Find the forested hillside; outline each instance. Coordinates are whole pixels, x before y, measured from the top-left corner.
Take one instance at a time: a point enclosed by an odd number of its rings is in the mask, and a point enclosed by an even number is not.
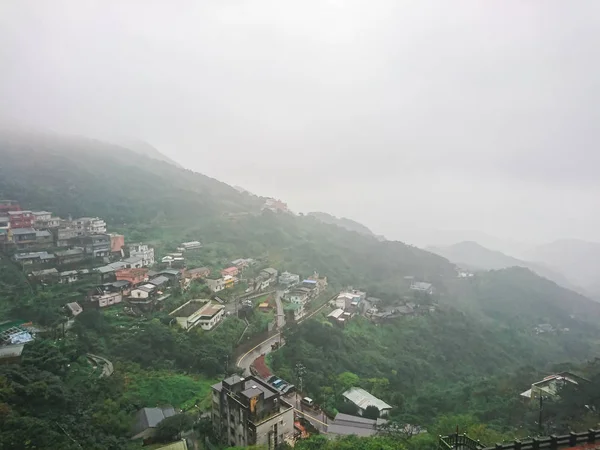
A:
[[[187,240],[199,240],[204,245],[197,259],[209,267],[222,267],[234,258],[255,258],[268,265],[307,276],[316,271],[327,277],[332,290],[352,286],[380,299],[381,308],[414,302],[423,304],[419,312],[376,325],[360,316],[343,328],[334,326],[321,315],[284,331],[286,345],[272,355],[272,368],[284,379],[299,383],[296,362],[306,365],[305,388],[330,412],[340,411],[343,388],[359,384],[393,405],[393,421],[420,425],[440,433],[451,431],[459,420],[483,438],[496,439],[513,436],[520,425],[522,434],[534,426],[535,415],[519,401],[518,394],[547,373],[592,359],[600,348],[600,305],[523,269],[506,269],[458,279],[455,266],[441,256],[398,242],[386,241],[311,217],[260,210],[264,199],[240,192],[217,180],[139,155],[124,148],[80,138],[4,132],[0,137],[0,197],[16,199],[28,208],[48,210],[62,216],[99,216],[106,219],[111,231],[123,231],[128,242],[143,241],[155,246],[158,258]],[[126,448],[129,421],[134,410],[148,404],[170,403],[181,408],[204,408],[209,384],[233,368],[234,350],[245,323],[233,316],[212,333],[185,333],[168,326],[171,320],[164,311],[141,317],[125,317],[108,309],[101,312],[84,310],[63,340],[47,339],[26,348],[23,366],[0,367],[0,436],[13,445],[28,428],[40,431],[30,448]],[[18,267],[5,257],[0,262],[0,311],[3,319],[29,318],[48,326],[57,324],[65,302],[83,298],[83,293],[64,286],[32,285]],[[117,374],[110,389],[102,378],[92,377],[84,356],[90,351],[112,358]],[[434,295],[423,298],[409,290],[414,280],[433,283]],[[180,303],[208,293],[197,285],[195,290],[174,295]],[[348,448],[368,441],[350,440],[326,447],[321,444],[299,448]],[[556,333],[538,335],[534,329],[541,323],[551,324]],[[369,441],[378,448],[387,448],[387,439]],[[443,419],[446,414],[464,414],[461,419]]]

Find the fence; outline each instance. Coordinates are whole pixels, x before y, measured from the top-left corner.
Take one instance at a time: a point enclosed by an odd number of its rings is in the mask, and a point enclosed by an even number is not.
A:
[[[554,435],[523,440],[516,440],[510,443],[498,444],[486,447],[479,442],[470,438],[465,434],[460,435],[457,433],[452,435],[440,437],[439,444],[439,450],[461,449],[474,450],[535,450],[556,449],[588,445],[597,443],[600,447],[600,430],[595,430],[591,429],[586,432],[576,433],[572,432],[566,435],[558,436]]]

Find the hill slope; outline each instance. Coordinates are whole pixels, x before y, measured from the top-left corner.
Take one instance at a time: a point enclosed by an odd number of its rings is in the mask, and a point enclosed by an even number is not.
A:
[[[600,299],[600,243],[569,239],[565,239],[542,245],[529,250],[526,254],[527,258],[533,261],[539,261],[563,273],[570,279]]]
[[[0,197],[17,199],[29,208],[50,210],[64,217],[97,215],[105,218],[110,225],[122,229],[132,239],[149,240],[159,246],[174,246],[183,239],[194,238],[213,246],[221,258],[268,256],[269,260],[283,268],[307,275],[317,270],[341,283],[374,287],[375,292],[395,293],[407,287],[403,276],[411,275],[433,282],[454,275],[454,266],[446,260],[428,252],[396,242],[380,242],[373,237],[354,233],[324,223],[310,216],[301,217],[261,212],[261,200],[208,177],[145,157],[141,158],[124,148],[87,139],[38,134],[5,133],[0,136]]]
[[[181,165],[161,152],[156,148],[150,144],[144,141],[140,140],[125,140],[116,143],[120,146],[124,147],[137,153],[146,156],[150,158],[169,163],[179,168],[184,168]]]
[[[495,270],[513,267],[519,267],[528,268],[540,276],[548,279],[562,286],[572,290],[581,291],[569,279],[557,271],[551,269],[540,263],[535,263],[518,259],[505,254],[501,252],[488,249],[475,242],[470,241],[466,241],[448,246],[440,246],[428,247],[427,250],[444,257],[460,266],[470,270]]]
[[[346,218],[338,218],[330,214],[322,212],[309,212],[308,215],[312,216],[325,223],[339,226],[350,231],[354,231],[360,234],[371,236],[375,236],[373,232],[367,227],[353,220]]]

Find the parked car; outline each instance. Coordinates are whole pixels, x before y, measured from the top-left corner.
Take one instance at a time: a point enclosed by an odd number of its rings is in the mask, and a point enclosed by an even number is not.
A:
[[[308,397],[304,397],[301,401],[301,404],[305,405],[303,406],[313,407],[314,405],[314,400]]]

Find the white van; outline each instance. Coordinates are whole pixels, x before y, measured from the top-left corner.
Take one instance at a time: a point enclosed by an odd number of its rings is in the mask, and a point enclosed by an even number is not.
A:
[[[306,406],[311,407],[314,405],[314,400],[308,397],[304,397],[301,401],[302,404]]]

